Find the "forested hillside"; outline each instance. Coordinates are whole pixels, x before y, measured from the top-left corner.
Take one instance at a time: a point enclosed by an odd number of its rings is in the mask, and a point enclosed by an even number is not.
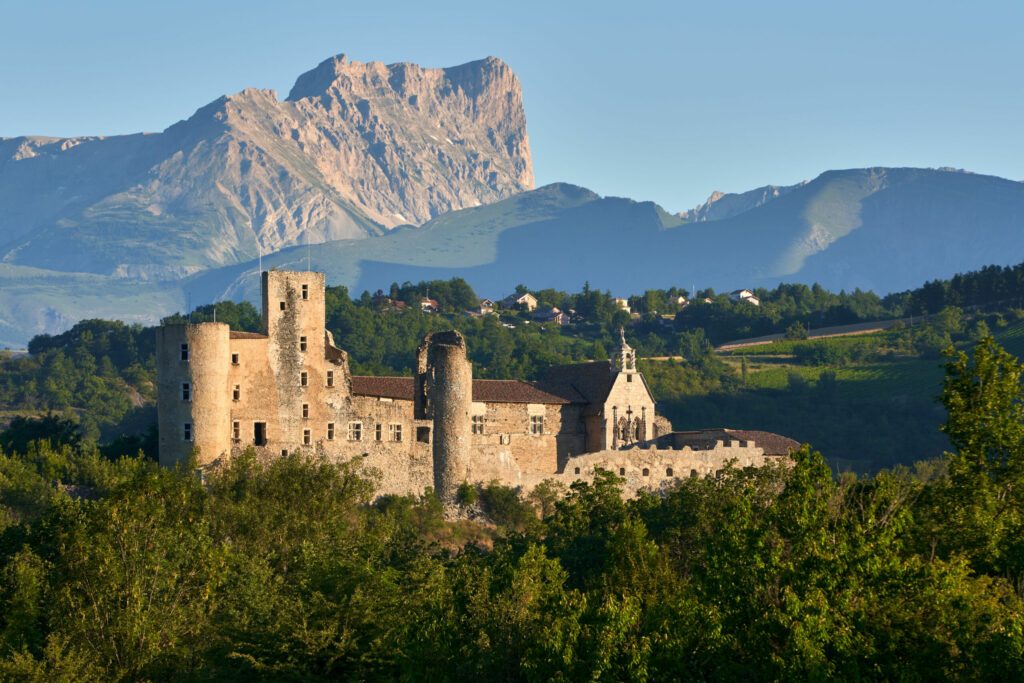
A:
[[[948,416],[942,428],[953,446],[949,457],[868,477],[833,476],[822,456],[806,448],[795,454],[793,466],[727,470],[719,478],[687,479],[665,493],[624,501],[614,474],[566,490],[543,485],[526,501],[502,486],[465,487],[447,516],[434,495],[374,498],[374,482],[349,466],[289,456],[262,466],[249,454],[200,480],[189,466],[169,470],[139,457],[109,461],[87,447],[35,446],[0,458],[0,679],[36,681],[232,680],[827,680],[1022,680],[1024,659],[1024,401],[1020,363],[984,336],[970,354],[960,354],[947,364],[942,400]]]

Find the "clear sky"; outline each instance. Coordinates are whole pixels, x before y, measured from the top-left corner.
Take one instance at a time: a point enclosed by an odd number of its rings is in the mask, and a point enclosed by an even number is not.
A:
[[[649,2],[638,0],[459,2],[205,0],[56,2],[48,0],[0,0],[0,136],[109,134],[162,130],[220,95],[247,87],[274,88],[284,98],[298,74],[341,51],[358,61],[410,61],[429,66],[450,66],[493,54],[510,63],[522,82],[538,184],[567,180],[604,194],[654,200],[673,211],[697,205],[713,190],[736,191],[812,178],[825,169],[871,166],[950,166],[1024,180],[1024,1],[872,0]]]

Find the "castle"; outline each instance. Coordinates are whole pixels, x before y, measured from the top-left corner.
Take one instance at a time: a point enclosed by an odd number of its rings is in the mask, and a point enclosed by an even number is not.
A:
[[[325,326],[325,282],[323,273],[272,271],[262,273],[262,333],[236,332],[223,323],[167,324],[157,330],[159,457],[164,466],[184,460],[197,448],[200,466],[211,465],[251,447],[270,458],[300,451],[340,460],[356,459],[378,476],[379,493],[420,493],[432,486],[442,498],[451,498],[462,482],[499,482],[527,490],[545,480],[571,481],[591,478],[598,467],[624,477],[626,491],[658,487],[681,477],[714,475],[729,464],[756,466],[784,459],[798,443],[771,433],[720,429],[673,433],[667,420],[657,415],[654,398],[623,335],[615,360],[551,367],[540,382],[474,379],[463,336],[456,331],[427,335],[417,351],[413,377],[352,376],[346,352],[337,348]]]

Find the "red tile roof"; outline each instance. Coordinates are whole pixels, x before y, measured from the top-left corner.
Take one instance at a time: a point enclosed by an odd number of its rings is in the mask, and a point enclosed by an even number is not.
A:
[[[473,400],[490,403],[518,403],[563,404],[584,402],[582,397],[570,388],[536,384],[515,380],[489,380],[473,379]],[[351,376],[351,383],[353,395],[371,396],[411,401],[414,397],[414,382],[412,377],[387,377]]]

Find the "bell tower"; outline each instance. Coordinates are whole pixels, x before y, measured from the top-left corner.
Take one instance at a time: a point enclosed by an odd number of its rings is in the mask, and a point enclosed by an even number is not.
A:
[[[617,353],[616,364],[619,372],[628,373],[632,374],[637,372],[636,361],[636,351],[626,343],[624,332],[624,328],[620,327],[620,345]]]

